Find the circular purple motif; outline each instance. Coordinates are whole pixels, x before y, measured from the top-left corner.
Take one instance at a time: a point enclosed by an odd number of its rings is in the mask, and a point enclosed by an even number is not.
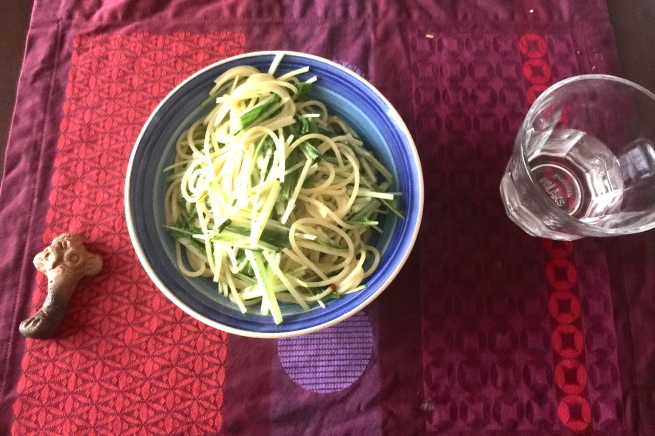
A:
[[[334,326],[317,332],[297,337],[278,339],[278,354],[282,365],[286,372],[293,381],[305,389],[320,393],[330,393],[346,388],[356,381],[362,374],[367,366],[372,354],[373,336],[370,322],[366,314],[360,312]]]

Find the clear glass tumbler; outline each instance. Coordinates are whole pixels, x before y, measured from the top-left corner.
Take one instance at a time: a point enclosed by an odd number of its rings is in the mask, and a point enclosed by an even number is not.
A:
[[[552,86],[539,96],[530,109],[517,135],[514,150],[501,183],[501,193],[508,216],[522,229],[534,236],[560,240],[573,240],[588,236],[609,236],[641,232],[655,227],[655,95],[639,85],[620,78],[606,75],[581,75],[564,80]]]

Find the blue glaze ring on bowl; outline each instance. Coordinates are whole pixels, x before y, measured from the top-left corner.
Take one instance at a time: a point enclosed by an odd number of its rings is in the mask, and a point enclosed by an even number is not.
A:
[[[335,324],[361,310],[386,288],[402,267],[414,244],[420,223],[423,205],[423,181],[419,158],[409,131],[395,109],[375,88],[359,76],[344,67],[316,56],[301,53],[272,51],[244,54],[215,63],[194,74],[179,85],[158,105],[145,124],[133,149],[127,172],[125,190],[125,209],[129,233],[138,257],[151,279],[166,296],[183,310],[200,321],[227,332],[246,336],[267,338],[293,336],[312,332]],[[401,191],[400,204],[407,216],[404,220],[388,213],[381,225],[384,232],[372,242],[382,254],[379,268],[365,281],[366,289],[329,302],[325,309],[318,307],[305,312],[295,305],[281,305],[285,321],[277,326],[270,316],[259,315],[259,305],[252,306],[247,314],[242,314],[233,303],[217,292],[217,284],[206,278],[190,278],[183,275],[176,266],[174,240],[164,228],[164,196],[167,186],[163,169],[174,161],[176,138],[196,120],[211,109],[211,104],[201,107],[218,76],[236,66],[251,65],[266,73],[277,53],[285,53],[275,75],[309,66],[310,70],[301,80],[318,76],[310,95],[326,105],[330,114],[337,115],[350,123],[361,136],[366,146],[393,174],[395,182],[390,191]]]

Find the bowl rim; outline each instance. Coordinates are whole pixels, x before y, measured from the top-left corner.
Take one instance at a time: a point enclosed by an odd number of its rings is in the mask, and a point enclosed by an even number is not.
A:
[[[395,108],[379,90],[364,78],[344,66],[319,56],[300,52],[284,50],[268,50],[251,52],[229,57],[213,63],[197,71],[185,79],[174,88],[162,99],[151,113],[141,129],[132,149],[127,167],[124,188],[124,210],[130,241],[137,255],[139,261],[149,277],[161,292],[178,307],[186,313],[201,322],[222,331],[229,333],[247,337],[267,339],[293,337],[311,333],[333,326],[343,321],[361,311],[379,296],[393,281],[405,264],[414,247],[421,225],[424,203],[424,184],[422,168],[417,149],[412,136],[404,121]],[[335,67],[358,81],[362,82],[388,106],[387,114],[407,140],[408,148],[418,171],[417,197],[418,205],[416,224],[412,230],[411,239],[397,266],[377,290],[352,309],[328,321],[318,325],[302,329],[284,332],[261,332],[241,329],[222,324],[194,311],[171,292],[159,278],[149,263],[139,240],[131,218],[132,210],[130,203],[130,184],[134,160],[140,143],[146,131],[157,114],[169,99],[190,81],[209,70],[221,65],[235,60],[261,56],[287,55],[306,58]]]

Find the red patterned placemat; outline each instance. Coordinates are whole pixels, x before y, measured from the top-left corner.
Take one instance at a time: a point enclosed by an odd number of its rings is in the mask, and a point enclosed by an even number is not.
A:
[[[14,434],[157,434],[218,432],[222,426],[223,383],[225,376],[225,334],[195,321],[172,304],[155,288],[140,265],[129,241],[123,210],[123,190],[128,158],[141,127],[158,102],[176,85],[193,72],[220,59],[242,53],[245,42],[243,33],[218,32],[204,35],[185,33],[158,35],[140,33],[78,36],[75,43],[51,195],[44,241],[48,242],[57,234],[68,231],[80,234],[104,260],[104,268],[100,275],[88,281],[73,299],[58,339],[50,341],[28,341],[16,404],[13,430]],[[44,299],[46,282],[41,278],[35,296],[35,306]]]

